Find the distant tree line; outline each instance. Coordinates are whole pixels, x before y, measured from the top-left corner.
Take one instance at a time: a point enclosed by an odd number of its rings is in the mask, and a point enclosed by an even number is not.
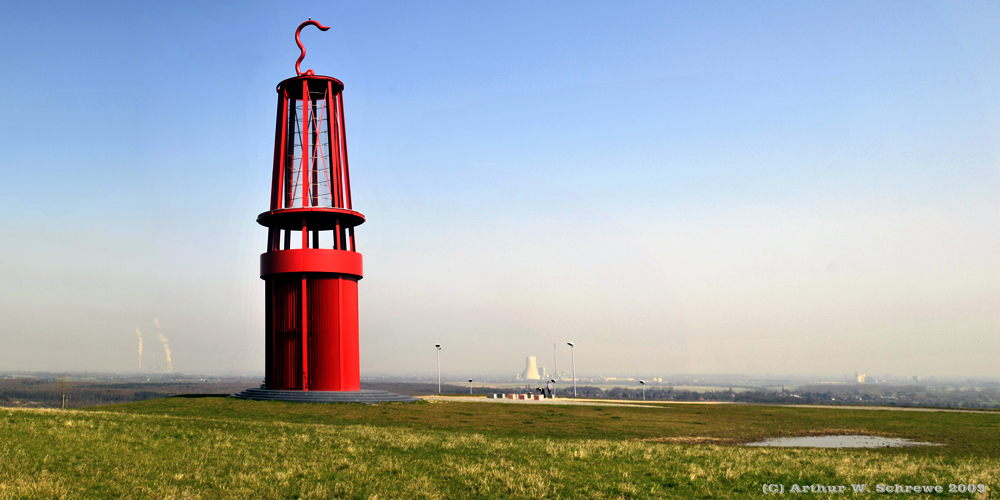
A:
[[[645,398],[650,401],[723,402],[784,404],[827,404],[1000,409],[1000,389],[988,388],[961,390],[938,390],[922,386],[834,385],[824,386],[806,386],[793,390],[734,390],[700,391],[677,390],[671,386],[650,386],[645,389]],[[0,406],[15,407],[61,407],[63,393],[67,394],[69,408],[134,402],[182,394],[231,394],[259,384],[245,381],[216,383],[181,382],[123,383],[69,382],[52,379],[18,379],[0,379]],[[577,386],[577,395],[582,398],[626,400],[642,400],[642,389],[637,387],[616,387],[607,389],[591,386]],[[437,394],[437,383],[376,382],[362,382],[361,389],[383,390],[414,396]],[[472,393],[478,395],[509,393],[536,393],[535,385],[528,384],[520,388],[500,388],[473,384]],[[469,385],[443,384],[440,391],[445,394],[469,394]],[[556,397],[572,397],[572,385],[557,384]]]
[[[1000,389],[966,390],[931,390],[923,386],[868,386],[838,385],[834,386],[806,386],[798,390],[734,390],[700,391],[678,390],[671,386],[648,386],[644,392],[647,401],[722,402],[785,404],[810,404],[912,406],[953,408],[1000,408]],[[641,400],[643,396],[641,387],[616,387],[607,389],[591,386],[577,386],[577,397],[596,399]],[[384,390],[410,395],[428,395],[437,393],[437,383],[380,383],[363,383],[362,388]],[[521,388],[501,388],[485,386],[473,386],[472,393],[476,395],[510,393],[536,393],[535,385],[527,384]],[[443,384],[440,391],[444,394],[469,394],[469,387],[452,384]],[[556,397],[572,397],[572,385],[560,384],[556,388]]]
[[[671,387],[654,387],[646,387],[645,398],[652,401],[695,401],[788,404],[826,404],[935,407],[956,408],[1000,408],[1000,389],[929,391],[922,387],[897,387],[853,389],[836,389],[792,391],[778,390],[755,390],[733,391],[729,390],[709,391],[698,391],[676,390]],[[605,390],[595,387],[578,387],[577,392],[580,397],[630,400],[643,399],[642,389],[617,387]]]
[[[11,407],[38,407],[57,408],[61,407],[63,393],[67,396],[68,408],[135,402],[181,394],[197,394],[201,393],[224,394],[238,392],[249,387],[246,383],[173,383],[169,382],[157,383],[127,383],[117,384],[111,383],[67,382],[58,380],[18,378],[14,379],[0,379],[0,406]]]

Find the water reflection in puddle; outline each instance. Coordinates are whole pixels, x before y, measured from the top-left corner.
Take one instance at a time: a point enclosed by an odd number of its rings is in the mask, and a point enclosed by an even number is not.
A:
[[[784,438],[775,438],[753,443],[747,443],[746,446],[778,447],[804,447],[827,448],[874,448],[897,447],[926,446],[936,446],[941,444],[926,442],[919,442],[906,439],[859,435],[831,435],[829,436],[815,436]]]

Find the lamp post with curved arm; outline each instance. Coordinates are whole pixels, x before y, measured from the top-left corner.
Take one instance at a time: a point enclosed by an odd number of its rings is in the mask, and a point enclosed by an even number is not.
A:
[[[571,347],[572,371],[573,382],[574,392],[574,397],[577,397],[577,393],[575,371],[575,344],[572,342],[568,342],[567,345]]]
[[[436,349],[437,353],[437,360],[438,382],[438,394],[441,394],[441,377],[440,362],[440,358],[441,344],[435,344]]]

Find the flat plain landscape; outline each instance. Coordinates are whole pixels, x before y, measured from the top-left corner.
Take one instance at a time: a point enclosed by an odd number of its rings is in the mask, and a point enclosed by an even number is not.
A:
[[[880,485],[942,485],[949,498],[1000,498],[996,491],[1000,468],[1000,412],[923,412],[741,405],[657,404],[642,406],[574,406],[437,401],[412,404],[326,405],[243,401],[225,397],[173,397],[126,404],[70,410],[0,408],[0,498],[422,498],[433,499],[458,498],[737,498],[763,496],[765,484],[792,485],[839,485],[866,484],[869,491]],[[873,449],[756,448],[738,445],[766,438],[823,434],[866,434],[935,442],[943,446]],[[948,484],[984,484],[987,492],[948,494]],[[808,494],[819,499],[841,494]]]

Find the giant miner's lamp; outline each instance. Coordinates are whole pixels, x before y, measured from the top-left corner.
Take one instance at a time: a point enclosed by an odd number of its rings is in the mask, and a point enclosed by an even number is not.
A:
[[[361,402],[416,401],[410,397],[382,391],[360,390],[358,282],[362,277],[362,256],[356,250],[355,228],[366,221],[362,214],[353,210],[346,140],[343,98],[344,83],[332,77],[315,75],[312,68],[303,73],[299,67],[306,53],[300,39],[301,29],[310,24],[325,32],[328,28],[311,19],[297,27],[295,38],[301,53],[295,65],[297,76],[280,82],[276,88],[278,96],[270,209],[257,217],[257,222],[268,229],[267,248],[260,261],[260,274],[265,283],[265,380],[262,388],[248,389],[234,396],[245,399],[314,402]]]

